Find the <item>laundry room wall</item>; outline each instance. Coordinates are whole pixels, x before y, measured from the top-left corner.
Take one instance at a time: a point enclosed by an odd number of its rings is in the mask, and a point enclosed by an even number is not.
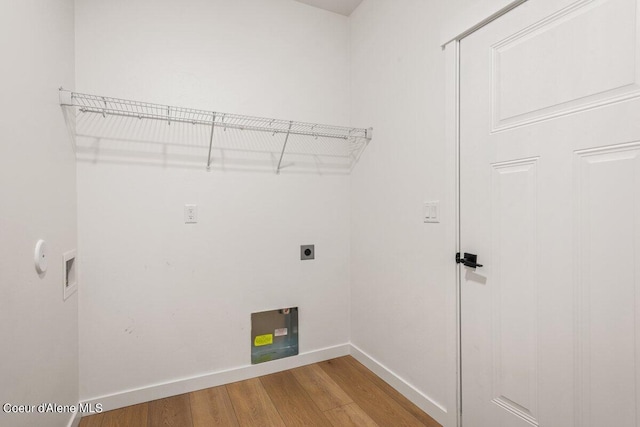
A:
[[[78,299],[76,293],[63,300],[64,273],[63,254],[76,248],[76,173],[74,152],[63,112],[58,103],[58,86],[74,87],[74,16],[72,0],[31,0],[15,2],[3,2],[0,17],[0,46],[1,58],[0,77],[3,83],[0,99],[0,321],[0,400],[3,405],[39,405],[43,403],[75,406],[78,402]],[[10,413],[0,410],[0,425],[38,427],[67,426],[74,413]],[[41,238],[47,243],[47,271],[41,274],[36,271],[34,263],[34,247]]]
[[[349,330],[349,176],[343,168],[320,156],[285,157],[281,174],[275,173],[284,135],[215,131],[212,171],[206,171],[209,130],[187,125],[80,116],[77,123],[79,252],[81,260],[80,307],[80,349],[81,399],[91,400],[213,375],[250,365],[250,313],[297,305],[300,318],[300,352],[320,357],[348,352]],[[225,112],[349,126],[348,18],[289,0],[191,0],[178,2],[166,0],[77,0],[76,5],[76,60],[77,90],[81,92]],[[198,224],[184,224],[184,204],[198,205]],[[315,244],[316,260],[300,261],[301,244]]]
[[[444,426],[454,426],[456,421],[455,239],[455,164],[456,148],[447,144],[445,131],[446,107],[445,88],[452,75],[447,76],[444,50],[440,45],[508,4],[505,0],[459,0],[447,1],[401,0],[365,0],[350,17],[351,117],[353,121],[371,123],[375,130],[375,140],[363,154],[351,177],[351,341],[361,358],[380,374],[402,386],[403,391]],[[438,223],[424,223],[424,202],[438,202]]]

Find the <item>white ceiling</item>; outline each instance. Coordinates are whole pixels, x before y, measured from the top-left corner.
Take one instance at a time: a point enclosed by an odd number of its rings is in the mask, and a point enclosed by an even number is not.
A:
[[[352,13],[363,0],[296,0],[296,1],[343,15],[348,16]]]

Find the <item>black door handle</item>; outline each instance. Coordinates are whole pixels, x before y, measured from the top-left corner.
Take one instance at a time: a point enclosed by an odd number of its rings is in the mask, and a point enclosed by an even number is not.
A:
[[[460,253],[456,253],[456,263],[461,263],[465,266],[472,268],[483,267],[483,265],[477,263],[477,256],[476,254],[464,253],[464,257],[462,258],[460,257]]]

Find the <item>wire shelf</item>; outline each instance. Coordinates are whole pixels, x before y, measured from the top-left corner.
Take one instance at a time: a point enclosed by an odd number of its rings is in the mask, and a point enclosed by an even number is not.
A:
[[[211,128],[211,135],[209,143],[209,155],[207,166],[211,166],[211,150],[215,128],[244,130],[286,135],[276,173],[279,173],[289,135],[307,136],[315,139],[320,138],[328,138],[342,140],[351,143],[364,141],[369,142],[372,137],[372,128],[355,128],[260,117],[195,109],[173,106],[95,95],[73,92],[60,89],[60,106],[76,107],[80,113],[98,114],[104,117],[113,116],[152,120],[166,121],[168,125],[172,123],[185,123],[195,125],[203,125]]]

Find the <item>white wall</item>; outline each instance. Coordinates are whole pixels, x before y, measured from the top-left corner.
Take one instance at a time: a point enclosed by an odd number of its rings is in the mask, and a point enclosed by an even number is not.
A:
[[[445,144],[445,53],[439,46],[447,38],[453,37],[504,6],[508,0],[459,0],[448,2],[416,0],[365,0],[350,17],[351,75],[352,92],[351,115],[353,121],[369,123],[375,128],[375,137],[352,174],[351,191],[352,220],[351,225],[351,341],[358,348],[416,389],[420,397],[415,401],[447,427],[455,424],[455,149]],[[422,219],[423,201],[440,201],[441,223],[425,224]]]
[[[349,176],[311,171],[274,175],[271,162],[265,166],[262,156],[240,172],[219,162],[211,173],[204,170],[209,131],[196,131],[188,125],[147,124],[99,118],[82,123],[78,169],[79,215],[79,249],[82,255],[80,297],[81,399],[89,399],[250,364],[250,312],[290,306],[300,307],[300,351],[308,352],[349,342]],[[258,0],[120,1],[80,0],[76,2],[76,70],[78,91],[223,111],[346,125],[349,116],[348,19],[289,0]],[[238,144],[252,143],[254,151],[271,147],[274,140],[236,135]],[[184,225],[183,204],[199,204],[199,224]],[[299,244],[316,244],[316,261],[299,261]],[[216,152],[216,162],[229,153]]]
[[[62,253],[76,248],[76,181],[75,158],[63,115],[58,103],[58,86],[74,87],[74,17],[72,0],[29,0],[23,1],[3,2],[0,13],[1,90],[0,103],[0,337],[0,402],[5,403],[37,405],[44,402],[72,405],[78,403],[78,348],[77,293],[63,303],[63,280]],[[72,414],[8,415],[0,410],[0,426],[66,426]],[[41,238],[49,242],[49,270],[40,277],[34,267],[33,255],[36,242]]]

